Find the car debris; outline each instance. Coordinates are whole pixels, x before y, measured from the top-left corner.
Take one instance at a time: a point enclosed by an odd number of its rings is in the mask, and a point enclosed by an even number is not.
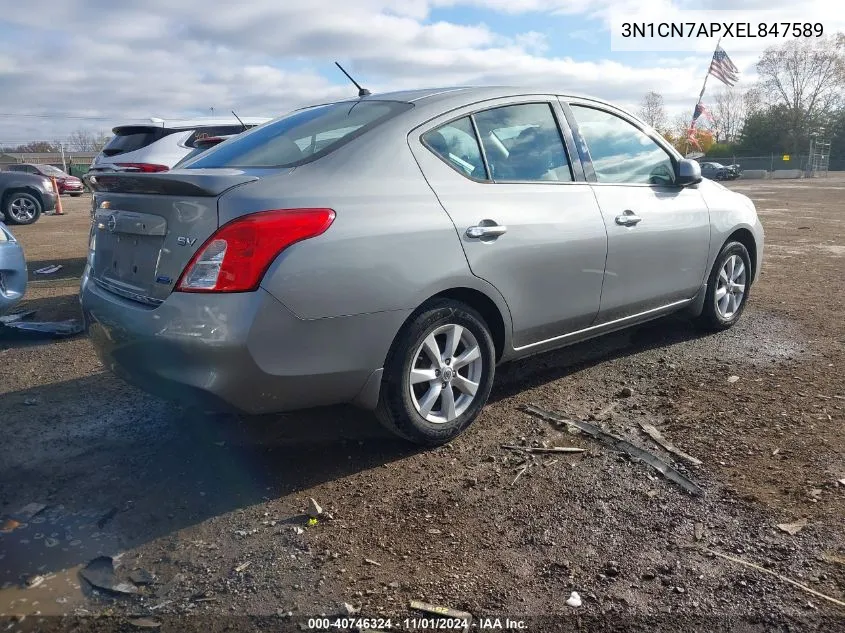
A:
[[[71,336],[81,333],[84,329],[80,321],[76,319],[69,319],[64,321],[48,322],[22,321],[18,321],[2,324],[8,328],[13,328],[21,331],[42,334],[46,334],[56,336]]]
[[[0,316],[0,324],[7,324],[26,319],[37,312],[34,310],[30,310],[28,311],[23,311],[5,315]]]
[[[313,497],[309,497],[308,501],[308,505],[307,514],[310,518],[317,519],[321,518],[324,513],[322,508]]]
[[[381,567],[381,563],[378,562],[374,560],[365,557],[364,562],[371,565]]]
[[[691,494],[698,496],[704,495],[704,491],[697,485],[661,459],[621,438],[613,435],[588,422],[567,419],[557,414],[532,405],[526,405],[523,410],[535,416],[557,424],[571,425],[617,450],[643,461]]]
[[[41,274],[45,275],[52,274],[59,271],[63,266],[54,264],[35,270],[35,274]]]
[[[817,591],[807,586],[781,574],[751,562],[726,554],[707,548],[702,548],[703,551],[719,557],[745,566],[775,577],[781,580],[799,588],[811,594],[837,605],[841,607],[845,607],[845,602],[842,601]]]
[[[129,595],[137,594],[138,590],[135,586],[124,582],[118,582],[115,571],[113,558],[109,556],[99,556],[88,563],[79,573],[82,577],[94,587],[100,589],[116,594]]]
[[[569,598],[566,600],[566,604],[571,607],[577,608],[582,606],[582,600],[578,592],[572,591]]]
[[[700,465],[703,463],[696,458],[689,455],[676,447],[663,436],[656,427],[648,423],[643,422],[639,422],[639,425],[646,434],[659,445],[667,451],[694,465]]]
[[[501,445],[500,448],[508,450],[539,454],[544,453],[582,453],[586,451],[586,449],[574,447],[534,447],[507,445]]]
[[[777,524],[776,528],[777,527],[781,530],[793,536],[799,532],[808,524],[808,520],[806,518],[802,518],[792,523],[787,523]]]
[[[130,618],[128,621],[129,624],[137,628],[156,629],[161,627],[161,622],[155,618],[143,617],[137,618]]]

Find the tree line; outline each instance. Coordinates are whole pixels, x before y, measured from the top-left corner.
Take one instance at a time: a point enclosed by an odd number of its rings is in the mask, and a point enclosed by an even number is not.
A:
[[[0,146],[0,152],[27,153],[60,153],[63,149],[65,153],[84,152],[99,152],[111,138],[109,133],[79,129],[71,134],[66,140],[49,141],[45,140],[28,142],[24,144]]]
[[[806,154],[812,137],[831,140],[831,163],[845,162],[845,34],[839,33],[832,37],[815,40],[796,40],[766,49],[756,63],[757,82],[747,87],[723,87],[703,99],[707,111],[697,122],[697,138],[704,153],[714,157],[735,155]],[[693,109],[670,120],[666,111],[662,95],[657,92],[649,92],[641,99],[639,116],[660,132],[682,152],[688,148],[687,139]]]

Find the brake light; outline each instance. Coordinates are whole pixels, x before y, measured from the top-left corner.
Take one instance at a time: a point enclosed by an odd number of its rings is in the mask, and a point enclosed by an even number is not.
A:
[[[161,172],[168,171],[169,167],[160,164],[138,163],[115,163],[117,166],[129,169],[134,169],[140,172],[147,173]]]
[[[192,258],[186,267],[176,285],[175,290],[185,292],[247,292],[256,290],[268,268],[282,251],[295,243],[321,235],[329,228],[336,216],[332,209],[283,209],[265,211],[238,218],[220,227],[203,245]]]

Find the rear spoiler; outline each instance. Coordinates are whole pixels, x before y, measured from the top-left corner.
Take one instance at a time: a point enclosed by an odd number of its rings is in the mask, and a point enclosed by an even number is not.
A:
[[[90,186],[97,192],[186,196],[216,196],[236,186],[258,180],[258,176],[236,169],[211,169],[207,170],[179,170],[172,172],[148,173],[127,173],[111,172],[89,175]]]

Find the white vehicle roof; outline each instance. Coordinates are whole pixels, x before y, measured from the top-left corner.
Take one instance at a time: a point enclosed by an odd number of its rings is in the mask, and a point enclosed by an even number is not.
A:
[[[271,117],[241,117],[240,121],[234,117],[210,117],[190,119],[164,119],[152,117],[147,120],[140,120],[115,126],[112,131],[116,134],[121,128],[134,127],[156,127],[172,129],[195,129],[203,127],[219,126],[224,125],[238,125],[242,122],[247,125],[259,125],[271,120]]]

